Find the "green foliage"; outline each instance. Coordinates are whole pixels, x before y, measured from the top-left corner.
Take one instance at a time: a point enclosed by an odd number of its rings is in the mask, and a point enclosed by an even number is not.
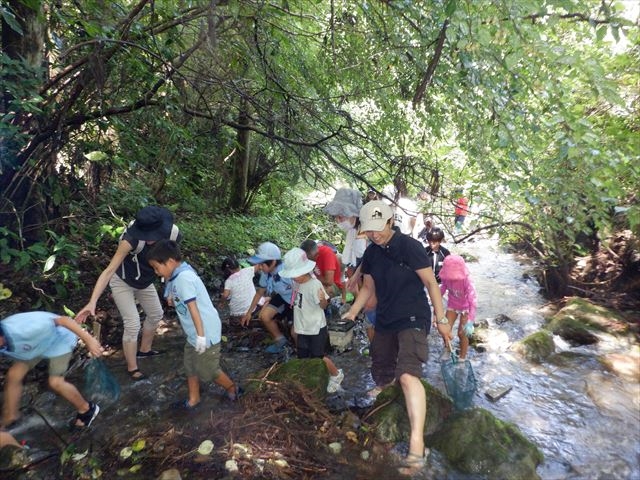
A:
[[[423,0],[411,2],[340,2],[297,0],[280,5],[251,2],[193,2],[187,10],[179,3],[163,0],[135,13],[132,5],[98,2],[28,2],[41,15],[31,19],[50,34],[41,46],[26,42],[16,56],[1,55],[5,88],[0,157],[14,169],[0,169],[1,213],[17,208],[20,221],[35,204],[58,219],[77,206],[109,205],[128,218],[141,206],[153,203],[179,206],[183,213],[224,212],[225,218],[211,216],[203,234],[213,246],[234,245],[234,251],[245,252],[260,239],[280,239],[285,247],[316,231],[316,223],[291,209],[299,201],[287,191],[326,190],[338,180],[363,188],[402,184],[411,196],[426,188],[431,194],[429,208],[443,218],[451,212],[451,190],[462,185],[471,199],[474,225],[503,224],[501,231],[527,238],[552,265],[566,266],[583,248],[579,238],[594,233],[606,234],[620,218],[635,231],[640,225],[640,207],[637,198],[640,158],[638,142],[638,31],[615,3],[514,1],[474,2]],[[1,12],[11,34],[20,34],[20,20],[3,0]],[[44,74],[25,59],[46,50],[51,71]],[[32,256],[0,246],[0,255],[18,257],[18,266],[24,269]],[[280,212],[254,232],[251,212],[267,217],[271,208]],[[226,226],[226,215],[232,209],[248,218]],[[508,225],[519,223],[532,227],[526,233]],[[296,227],[279,227],[292,219]],[[15,184],[33,178],[34,185]]]
[[[98,457],[94,455],[88,450],[78,453],[76,444],[70,443],[64,450],[60,458],[61,464],[61,469],[63,476],[70,476],[75,479],[82,480],[94,480],[102,478],[103,473],[101,469],[101,463]]]

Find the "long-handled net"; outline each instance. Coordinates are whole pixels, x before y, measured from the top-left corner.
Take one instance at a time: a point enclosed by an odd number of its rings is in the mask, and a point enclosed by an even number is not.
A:
[[[458,360],[453,354],[451,359],[441,363],[441,369],[447,393],[452,400],[457,410],[463,410],[471,407],[475,393],[477,389],[477,384],[471,363],[467,360]]]

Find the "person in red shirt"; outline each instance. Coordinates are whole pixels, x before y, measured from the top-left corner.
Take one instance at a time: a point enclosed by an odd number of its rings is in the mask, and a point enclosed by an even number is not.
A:
[[[458,188],[455,192],[458,197],[456,201],[455,208],[455,228],[457,232],[462,231],[462,227],[466,217],[469,211],[468,206],[469,201],[463,194],[463,190]]]
[[[341,264],[335,252],[328,245],[318,244],[315,240],[304,240],[300,247],[307,255],[309,259],[316,262],[314,272],[316,276],[322,283],[330,297],[341,296],[343,288]]]

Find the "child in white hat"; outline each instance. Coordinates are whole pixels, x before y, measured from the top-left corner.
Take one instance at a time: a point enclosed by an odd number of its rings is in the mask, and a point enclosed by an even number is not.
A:
[[[326,365],[330,375],[327,392],[334,393],[339,389],[344,376],[343,370],[337,368],[333,362],[327,355],[329,340],[326,319],[324,311],[330,300],[321,282],[311,275],[316,263],[308,259],[306,252],[299,248],[293,248],[284,255],[283,268],[280,272],[280,276],[293,279],[294,283],[293,298],[294,324],[294,330],[296,334],[297,354],[298,358],[322,358]]]

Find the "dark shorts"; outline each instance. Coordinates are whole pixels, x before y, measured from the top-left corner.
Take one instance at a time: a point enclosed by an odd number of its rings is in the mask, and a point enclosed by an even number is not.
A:
[[[322,358],[327,355],[329,344],[328,330],[326,326],[321,328],[318,334],[314,335],[297,334],[296,346],[298,358]]]
[[[401,375],[406,374],[421,378],[424,364],[428,356],[428,348],[427,333],[425,329],[415,329],[411,328],[395,332],[384,332],[376,331],[371,346],[372,365],[371,370],[373,379],[378,386],[385,386],[395,379],[399,379]]]
[[[293,322],[293,310],[290,304],[286,301],[278,294],[274,293],[271,298],[267,306],[276,310],[277,314],[286,320],[288,324]]]
[[[466,216],[462,215],[457,215],[455,218],[455,223],[463,224],[465,220]]]

